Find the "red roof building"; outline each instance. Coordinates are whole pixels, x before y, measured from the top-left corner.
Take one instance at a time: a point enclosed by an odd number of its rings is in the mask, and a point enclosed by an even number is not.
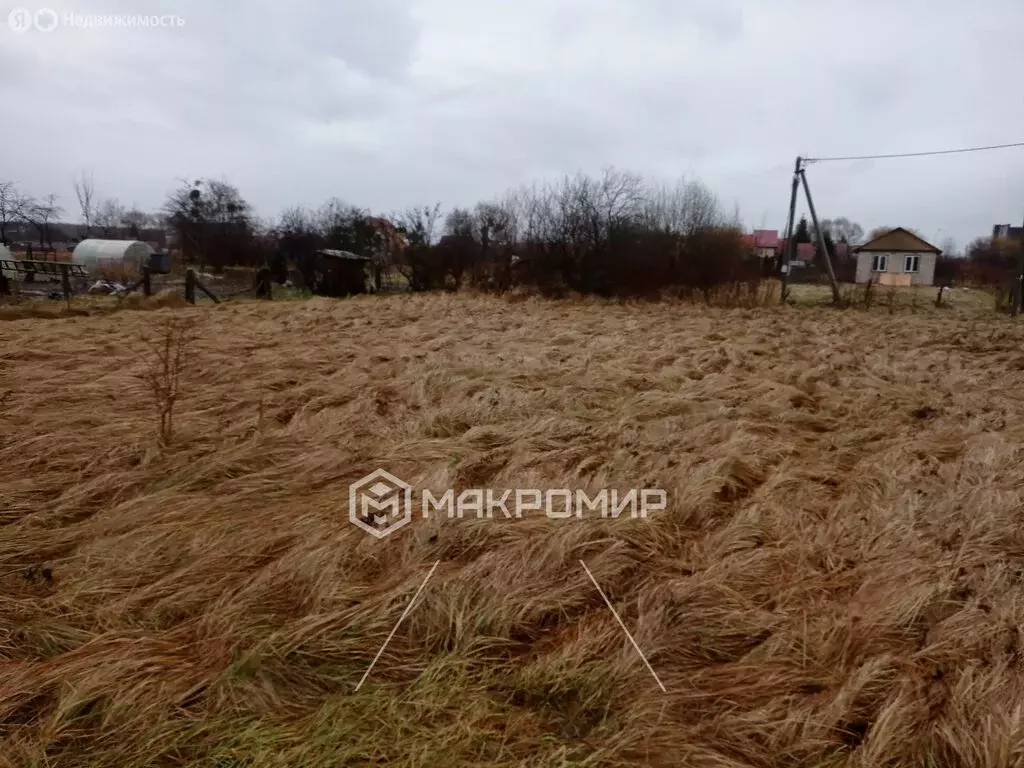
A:
[[[814,261],[816,254],[816,249],[814,243],[797,243],[796,248],[794,253],[788,254],[791,260],[801,262],[808,265]],[[785,251],[786,241],[782,238],[779,242],[779,247],[780,251]]]
[[[759,249],[768,249],[779,250],[781,246],[781,240],[777,231],[771,230],[755,230],[753,235],[755,247]]]
[[[744,241],[746,245],[760,257],[764,259],[772,259],[776,257],[781,249],[781,241],[777,231],[769,230],[754,230],[753,234],[744,236]]]

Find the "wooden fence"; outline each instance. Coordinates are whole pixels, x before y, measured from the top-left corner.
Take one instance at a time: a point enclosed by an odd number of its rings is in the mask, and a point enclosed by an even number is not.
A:
[[[41,261],[17,259],[0,259],[0,295],[12,294],[11,280],[31,284],[37,275],[61,282],[63,300],[69,301],[74,293],[70,279],[75,278],[87,281],[90,276],[83,265],[68,262]],[[259,273],[253,287],[224,296],[219,296],[199,280],[194,270],[190,268],[185,272],[184,293],[186,301],[195,305],[197,294],[203,294],[215,303],[219,303],[223,300],[249,294],[268,299],[272,298],[272,281],[268,274]],[[138,280],[126,288],[125,294],[140,292],[147,297],[153,296],[152,269],[144,267]]]
[[[33,282],[36,275],[41,275],[60,279],[64,299],[69,301],[72,294],[71,277],[88,278],[83,265],[69,262],[5,259],[0,259],[0,295],[6,295],[10,293],[10,288],[8,274],[12,272],[15,278],[22,278],[22,282]]]
[[[203,294],[215,303],[219,303],[223,300],[245,295],[252,294],[260,298],[271,299],[273,294],[272,281],[268,271],[258,273],[256,283],[253,287],[224,296],[219,296],[211,290],[198,278],[194,269],[188,268],[185,275],[184,296],[187,302],[194,305],[196,301],[197,292]],[[144,295],[148,297],[152,295],[151,271],[147,266],[143,270],[141,279],[128,288],[126,292],[130,293],[141,289]]]

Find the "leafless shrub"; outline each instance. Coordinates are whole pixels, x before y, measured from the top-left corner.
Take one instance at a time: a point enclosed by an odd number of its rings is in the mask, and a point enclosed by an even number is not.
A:
[[[153,334],[144,336],[143,340],[152,354],[146,369],[140,376],[151,392],[158,417],[158,435],[160,443],[165,446],[170,444],[173,438],[173,417],[175,405],[181,394],[181,379],[188,363],[189,348],[196,338],[195,325],[191,319],[178,316],[171,316],[158,326]]]

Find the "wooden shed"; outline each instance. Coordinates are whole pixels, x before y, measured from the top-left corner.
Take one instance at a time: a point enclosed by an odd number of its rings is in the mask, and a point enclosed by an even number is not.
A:
[[[371,261],[370,257],[363,256],[346,251],[325,249],[316,251],[316,258],[313,277],[313,284],[309,287],[315,294],[338,297],[362,294],[367,292],[368,267]]]

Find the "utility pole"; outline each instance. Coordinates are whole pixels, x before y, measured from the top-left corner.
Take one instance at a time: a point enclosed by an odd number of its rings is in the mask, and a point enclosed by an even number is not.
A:
[[[788,281],[793,245],[792,241],[795,224],[795,215],[796,205],[802,161],[802,157],[797,157],[792,185],[790,204],[785,234],[783,257],[783,261],[781,269],[781,292],[780,300],[784,305],[788,298]]]
[[[1015,283],[1013,293],[1011,312],[1012,316],[1016,317],[1021,312],[1022,304],[1024,304],[1024,241],[1020,243],[1015,272]]]
[[[805,173],[804,165],[815,161],[797,156],[796,160],[791,194],[789,214],[786,231],[786,244],[781,278],[782,302],[785,303],[787,296],[787,287],[790,264],[794,249],[793,236],[793,231],[795,227],[795,213],[798,188],[802,182],[819,244],[820,244],[830,280],[834,303],[838,305],[841,301],[841,297],[833,266],[824,239]]]
[[[821,246],[826,265],[829,275],[834,301],[837,305],[841,302],[841,296],[830,256],[827,249],[811,195],[808,183],[806,177],[805,171],[802,167],[799,172],[799,175],[802,180],[808,203],[813,223],[817,234],[818,242]]]

